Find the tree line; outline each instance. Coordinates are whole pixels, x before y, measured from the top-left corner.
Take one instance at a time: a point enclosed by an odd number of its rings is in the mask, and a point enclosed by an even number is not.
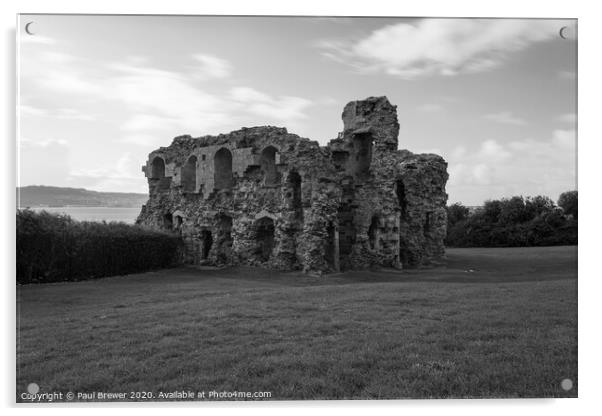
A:
[[[456,203],[447,207],[448,221],[446,245],[450,247],[509,247],[530,246],[577,245],[578,225],[578,196],[577,191],[570,191],[561,194],[556,204],[548,197],[544,196],[526,197],[518,196],[486,201],[482,207],[472,210],[460,203]]]
[[[76,221],[66,215],[49,213],[45,211],[37,212],[27,209],[17,211],[16,266],[18,283],[73,281],[134,273],[169,267],[179,263],[182,259],[183,245],[181,238],[177,235],[122,223]],[[577,244],[578,199],[577,190],[561,194],[556,204],[546,196],[525,197],[519,196],[486,201],[483,206],[473,210],[458,202],[447,207],[447,230],[446,245],[450,247],[502,247],[568,245]]]

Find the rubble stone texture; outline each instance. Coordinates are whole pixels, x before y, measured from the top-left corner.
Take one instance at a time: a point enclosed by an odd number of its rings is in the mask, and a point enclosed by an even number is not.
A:
[[[226,134],[199,137],[179,136],[170,145],[151,152],[143,171],[148,179],[150,197],[136,221],[141,225],[180,233],[186,244],[186,261],[193,264],[236,265],[241,264],[288,270],[302,269],[307,272],[318,273],[374,267],[401,267],[427,264],[443,256],[446,231],[446,202],[447,162],[436,154],[414,154],[407,150],[398,150],[399,125],[395,106],[391,105],[385,96],[347,103],[342,114],[344,130],[324,148],[316,142],[288,133],[286,129],[272,126],[245,128]]]

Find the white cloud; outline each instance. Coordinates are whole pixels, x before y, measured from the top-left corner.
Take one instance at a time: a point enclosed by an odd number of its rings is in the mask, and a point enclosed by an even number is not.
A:
[[[458,146],[452,151],[450,155],[452,159],[457,160],[462,158],[466,155],[467,151],[465,147],[463,146]]]
[[[547,195],[554,199],[562,192],[574,188],[576,184],[576,143],[574,130],[554,130],[548,140],[537,140],[529,138],[502,142],[490,139],[483,142],[477,148],[470,150],[460,146],[445,156],[449,164],[448,169],[450,176],[447,189],[450,194],[460,194],[473,195],[474,200],[462,202],[474,205],[480,204],[486,199],[522,195],[526,196]]]
[[[562,122],[571,124],[576,123],[577,119],[577,115],[574,113],[567,113],[560,115],[558,118],[558,120]]]
[[[490,139],[483,142],[480,149],[478,150],[477,154],[480,158],[485,159],[490,161],[494,160],[499,161],[506,159],[512,155],[507,150],[495,140]]]
[[[508,19],[424,19],[416,22],[392,24],[373,31],[370,35],[355,42],[341,41],[322,41],[318,45],[327,57],[350,65],[358,70],[381,72],[407,79],[436,75],[449,76],[486,71],[497,67],[506,60],[510,53],[522,50],[534,43],[558,37],[558,23],[550,20]]]
[[[140,146],[153,147],[153,148],[159,146],[161,143],[166,141],[165,137],[161,137],[149,134],[138,134],[129,134],[122,137],[119,141],[127,143],[135,144]]]
[[[62,139],[30,137],[21,137],[18,143],[19,148],[18,161],[17,186],[49,184],[55,184],[62,183],[69,174],[68,170],[70,149],[66,140]]]
[[[111,142],[119,141],[120,152],[149,150],[169,143],[173,137],[183,134],[199,135],[216,134],[245,126],[270,124],[291,127],[296,121],[306,117],[305,111],[313,102],[307,99],[293,96],[277,96],[246,86],[236,86],[228,77],[232,66],[226,61],[206,55],[196,57],[197,67],[183,65],[178,71],[156,68],[143,57],[130,57],[118,63],[87,60],[68,55],[45,51],[23,64],[22,85],[28,100],[43,102],[52,107],[38,108],[28,103],[20,107],[20,114],[30,117],[94,121],[103,121],[98,130],[110,131]],[[141,161],[136,161],[129,156],[115,165],[115,153],[101,152],[84,165],[77,159],[66,161],[61,177],[53,178],[52,182],[98,189],[128,190],[139,189],[144,182],[140,172]],[[43,151],[28,151],[28,165],[35,166],[46,163]],[[21,147],[40,149],[60,144],[54,141],[22,142]],[[212,89],[217,82],[224,82],[228,93],[220,95],[209,91],[205,81],[212,78]],[[69,148],[76,142],[80,147],[83,143],[68,132]],[[57,103],[69,103],[69,107],[51,106]],[[86,108],[96,113],[86,113]],[[29,178],[29,183],[35,183],[33,178]],[[144,157],[144,152],[135,154]],[[74,130],[67,125],[66,130]],[[96,142],[90,146],[99,146]]]
[[[229,77],[232,71],[232,65],[228,61],[211,55],[203,54],[196,54],[192,57],[197,61],[198,67],[194,69],[198,71],[196,75],[202,78],[225,78]]]
[[[554,130],[553,135],[553,140],[554,144],[562,148],[569,149],[574,149],[576,144],[576,134],[575,130]]]
[[[71,108],[60,108],[55,111],[55,116],[60,119],[70,120],[91,121],[96,120],[96,116],[89,114],[84,113],[79,110]]]
[[[101,165],[70,170],[68,174],[70,181],[86,188],[92,188],[101,191],[129,191],[136,190],[141,191],[140,187],[141,177],[140,168],[144,161],[133,157],[131,153],[125,152],[114,164],[106,165]]]
[[[131,153],[127,152],[121,156],[113,166],[107,166],[78,169],[70,171],[70,175],[76,177],[84,177],[104,179],[139,179],[139,168],[137,163],[133,159]]]
[[[526,125],[527,123],[526,121],[508,111],[501,112],[495,113],[485,115],[484,118],[498,123],[514,125]]]
[[[564,70],[560,70],[562,71],[558,71],[557,74],[560,79],[569,80],[575,80],[576,78],[576,74],[574,71]]]
[[[32,35],[24,34],[19,37],[21,45],[22,44],[33,44],[48,45],[52,45],[56,44],[56,40],[50,37],[38,35]]]
[[[45,109],[38,108],[33,106],[22,104],[21,103],[18,107],[18,114],[21,115],[43,116],[44,116],[48,115],[48,111]]]
[[[267,101],[271,100],[269,96],[254,89],[249,87],[237,87],[232,89],[231,89],[230,93],[233,100],[238,101],[243,103]]]
[[[304,110],[312,104],[312,101],[303,98],[291,96],[273,97],[269,95],[248,87],[236,87],[231,90],[230,94],[232,99],[240,104],[244,104],[241,108],[245,111],[257,116],[263,117],[268,122],[272,121],[291,122],[297,119],[305,118]]]
[[[35,116],[48,117],[56,119],[69,120],[92,121],[96,119],[95,115],[88,114],[73,108],[59,108],[54,110],[36,107],[24,104],[20,104],[18,110],[20,116]]]
[[[121,126],[122,131],[134,132],[147,130],[151,131],[156,130],[164,130],[172,127],[175,128],[179,123],[179,119],[175,118],[160,116],[152,114],[147,114],[137,113],[125,121]]]
[[[21,137],[19,141],[20,147],[32,147],[43,148],[51,146],[67,146],[68,144],[67,140],[61,139],[48,138],[40,139],[33,139],[29,138]]]
[[[194,135],[216,133],[222,128],[237,128],[246,124],[285,124],[305,117],[304,112],[313,102],[301,97],[289,96],[275,97],[250,87],[242,86],[231,88],[229,96],[219,96],[208,92],[196,83],[199,76],[217,79],[229,76],[231,66],[229,62],[213,56],[197,54],[193,58],[202,66],[191,72],[176,72],[152,67],[141,57],[132,58],[123,63],[89,63],[65,54],[47,54],[41,57],[45,64],[44,71],[30,74],[28,78],[45,89],[66,94],[76,94],[85,99],[106,103],[118,102],[124,105],[126,118],[121,127],[125,132],[145,134],[158,133],[171,135],[188,134]],[[60,116],[84,119],[82,114],[63,112]]]

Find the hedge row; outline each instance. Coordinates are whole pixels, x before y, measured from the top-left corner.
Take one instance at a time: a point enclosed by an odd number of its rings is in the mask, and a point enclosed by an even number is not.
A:
[[[17,210],[17,248],[16,257],[17,283],[49,282],[82,280],[140,272],[172,266],[180,261],[182,250],[181,240],[178,236],[150,230],[137,226],[123,223],[89,222],[80,222],[72,220],[69,216],[28,210]]]

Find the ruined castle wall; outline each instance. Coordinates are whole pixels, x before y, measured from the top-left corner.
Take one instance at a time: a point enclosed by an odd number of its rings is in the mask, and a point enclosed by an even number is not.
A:
[[[289,270],[298,269],[315,272],[374,267],[397,267],[423,264],[444,254],[446,162],[437,155],[417,155],[397,149],[398,121],[395,107],[382,97],[349,103],[343,111],[344,131],[324,149],[318,143],[289,133],[284,128],[268,127],[245,128],[228,134],[195,138],[188,136],[177,136],[170,146],[160,148],[151,153],[143,169],[149,183],[149,200],[142,210],[137,222],[150,227],[170,230],[181,234],[187,246],[187,261],[196,264],[245,264]]]
[[[401,238],[402,262],[409,265],[418,265],[430,259],[436,259],[444,255],[444,248],[443,241],[445,237],[447,220],[445,207],[447,200],[445,186],[448,176],[446,170],[447,164],[440,156],[430,155],[407,155],[397,167],[398,171],[397,178],[404,184],[406,204],[405,217],[401,222]]]
[[[173,222],[166,222],[163,217],[181,212],[182,224],[178,230],[187,243],[190,262],[241,263],[286,269],[301,268],[309,256],[307,246],[302,246],[305,239],[300,237],[306,225],[309,229],[317,228],[312,219],[320,220],[322,216],[313,214],[319,205],[312,202],[321,187],[317,183],[320,177],[330,177],[326,154],[316,143],[288,133],[283,129],[265,127],[240,131],[227,136],[207,137],[199,140],[184,136],[176,139],[170,147],[151,153],[145,169],[147,176],[154,157],[160,156],[168,161],[166,175],[173,172],[177,175],[191,155],[196,156],[199,164],[196,177],[198,184],[197,192],[184,192],[179,180],[173,180],[169,189],[161,189],[151,184],[159,179],[149,178],[151,193],[146,207],[139,217],[139,223],[155,227],[173,228]],[[232,153],[232,185],[230,189],[214,190],[214,155],[225,147]],[[270,183],[266,182],[266,161],[261,159],[269,148],[271,176]],[[223,227],[223,217],[230,218],[231,226]],[[211,232],[211,240],[205,237]]]

